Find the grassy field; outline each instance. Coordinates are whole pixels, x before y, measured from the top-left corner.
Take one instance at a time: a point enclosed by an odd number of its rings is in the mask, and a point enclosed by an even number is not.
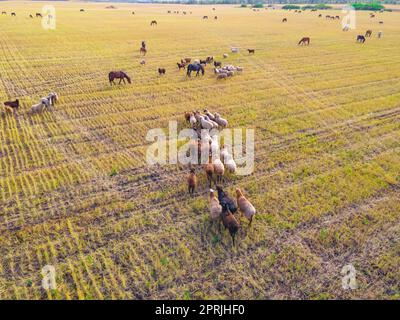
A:
[[[230,6],[206,6],[114,4],[118,9],[104,9],[108,4],[76,3],[56,3],[56,30],[43,30],[39,19],[29,19],[27,15],[41,12],[42,2],[0,2],[1,11],[16,12],[18,17],[0,16],[0,101],[20,98],[22,105],[18,117],[2,114],[0,122],[0,299],[202,299],[221,298],[244,299],[275,299],[400,298],[400,12],[377,13],[376,19],[371,19],[368,12],[357,12],[357,29],[342,33],[340,22],[318,18],[319,12],[254,11]],[[153,128],[168,128],[168,120],[178,120],[184,128],[183,112],[206,107],[220,112],[234,127],[255,128],[256,164],[253,175],[230,178],[224,186],[232,194],[239,185],[259,211],[250,229],[244,219],[234,248],[228,233],[210,226],[205,178],[199,169],[200,186],[195,198],[190,198],[186,192],[187,167],[176,165],[155,168],[146,166],[146,132]],[[175,66],[182,57],[204,58],[213,54],[219,61],[231,46],[241,47],[239,54],[231,54],[224,62],[243,66],[246,72],[224,81],[217,81],[209,65],[204,77],[188,79]],[[54,89],[61,97],[54,111],[32,116],[27,115],[30,106]],[[353,264],[357,271],[358,290],[342,290],[341,269],[346,264]],[[41,288],[41,267],[54,264],[57,274],[57,290],[46,291]],[[110,87],[106,74],[113,69],[122,69],[132,76],[132,84]],[[140,40],[146,40],[149,52],[144,66],[139,65]],[[355,43],[356,34],[364,34],[368,28],[374,32],[364,45]],[[302,36],[312,37],[310,46],[298,47],[297,43]],[[187,10],[187,15],[167,14],[167,10]],[[157,67],[167,68],[165,77],[158,77]],[[245,48],[256,48],[256,55],[248,55]],[[158,27],[149,27],[152,19],[158,20]],[[339,10],[322,14],[344,15]],[[384,31],[381,40],[376,35],[378,30]],[[288,24],[280,23],[283,17],[288,17]],[[203,14],[211,18],[203,22]]]

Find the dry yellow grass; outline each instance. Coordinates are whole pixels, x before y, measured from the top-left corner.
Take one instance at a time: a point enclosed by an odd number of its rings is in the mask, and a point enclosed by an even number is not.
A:
[[[104,9],[108,4],[74,3],[52,3],[57,9],[56,31],[42,30],[39,19],[29,19],[28,15],[40,11],[43,3],[1,2],[0,10],[17,12],[17,17],[0,16],[0,101],[20,97],[22,107],[17,118],[4,114],[0,120],[0,298],[22,299],[219,298],[247,299],[282,298],[309,299],[344,298],[375,298],[396,299],[400,298],[400,218],[400,104],[400,12],[386,12],[371,20],[366,12],[357,12],[357,31],[341,32],[340,22],[318,18],[319,12],[254,11],[230,6],[206,6],[114,4],[118,9]],[[235,127],[256,128],[256,166],[253,175],[229,179],[225,186],[232,193],[238,184],[259,211],[251,229],[244,227],[237,237],[237,247],[232,247],[227,231],[220,235],[209,223],[205,177],[199,174],[201,187],[195,198],[187,197],[185,180],[187,169],[179,166],[148,168],[145,163],[146,133],[151,128],[166,128],[169,120],[179,119],[183,128],[183,111],[207,107],[222,113]],[[208,66],[204,78],[187,80],[175,63],[185,56],[204,58],[211,54],[218,58],[232,46],[241,47],[239,55],[231,54],[226,61],[244,66],[245,73],[218,83]],[[57,91],[61,98],[55,111],[31,117],[26,114],[30,106],[51,90]],[[40,269],[47,264],[55,265],[57,273],[57,290],[47,292],[40,288]],[[356,267],[359,289],[351,291],[341,289],[341,268],[350,262]],[[133,84],[110,87],[106,74],[113,69],[122,69],[132,76]],[[146,66],[140,66],[139,45],[145,39],[149,49]],[[354,37],[368,29],[373,29],[373,37],[363,45],[356,44]],[[297,41],[304,36],[311,36],[310,47],[297,47]],[[193,11],[185,15],[167,14],[167,10]],[[157,67],[167,68],[165,77],[158,77]],[[256,48],[256,55],[247,55],[245,48]],[[377,30],[384,30],[383,39],[376,39]],[[158,27],[149,27],[152,19],[158,20]],[[288,17],[288,24],[280,23],[283,17]],[[204,15],[211,17],[207,22],[200,19]]]

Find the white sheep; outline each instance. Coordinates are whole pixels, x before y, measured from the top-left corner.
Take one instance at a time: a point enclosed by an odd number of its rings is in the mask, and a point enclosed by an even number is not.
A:
[[[218,127],[218,123],[212,120],[206,115],[204,117],[205,120],[211,122],[213,126],[212,130],[213,129],[217,129]]]
[[[219,136],[217,135],[213,135],[211,138],[211,151],[213,155],[215,155],[219,153]]]
[[[41,112],[45,109],[46,105],[41,102],[37,104],[31,106],[31,108],[28,112],[29,116],[30,115],[36,114]]]
[[[223,56],[223,58],[228,58],[228,54],[224,53]]]
[[[208,117],[210,120],[215,121],[215,118],[213,114],[211,113],[206,109],[205,108],[204,112]]]
[[[236,164],[232,156],[230,155],[228,155],[228,159],[225,160],[225,165],[227,169],[230,173],[234,173],[236,172],[236,168],[237,168]]]
[[[239,52],[239,48],[235,47],[232,47],[231,50],[232,53],[238,53]]]
[[[228,121],[226,119],[222,118],[221,117],[219,113],[215,113],[215,122],[217,122],[220,126],[225,127],[227,127],[228,123]]]
[[[199,116],[200,120],[201,127],[204,129],[208,129],[209,130],[213,128],[213,124],[209,121],[204,118],[204,116]]]

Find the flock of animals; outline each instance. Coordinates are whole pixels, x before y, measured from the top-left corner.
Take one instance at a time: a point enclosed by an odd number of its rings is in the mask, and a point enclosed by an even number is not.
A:
[[[29,115],[31,115],[43,112],[45,110],[51,110],[54,106],[56,103],[58,99],[58,94],[55,92],[50,92],[47,97],[42,97],[38,103],[31,106],[30,110],[28,112]],[[20,102],[19,99],[17,99],[13,101],[8,101],[4,102],[5,109],[6,113],[11,113],[15,115],[17,115],[18,110],[20,106]]]
[[[217,222],[220,230],[221,221],[232,237],[233,246],[235,243],[235,237],[240,228],[240,224],[238,219],[235,215],[239,210],[249,221],[250,226],[256,212],[255,208],[247,198],[243,194],[240,188],[236,188],[236,201],[222,188],[223,178],[228,173],[233,175],[236,171],[237,167],[229,148],[224,145],[220,150],[219,139],[219,128],[226,128],[229,122],[218,113],[212,114],[209,110],[205,109],[203,115],[200,111],[188,112],[185,113],[185,119],[192,129],[196,131],[197,137],[192,140],[188,153],[194,152],[199,158],[197,164],[202,164],[201,159],[208,155],[208,162],[203,164],[203,170],[207,179],[207,186],[210,188],[209,193],[209,203],[210,217],[212,222]],[[187,178],[188,188],[189,194],[193,196],[198,186],[198,179],[196,173],[196,169],[190,164],[189,174]],[[213,183],[216,185],[217,194],[211,189]]]
[[[212,221],[219,221],[228,229],[234,245],[236,235],[240,227],[239,220],[233,215],[239,211],[249,220],[250,225],[257,211],[239,188],[236,189],[236,201],[222,189],[223,178],[226,173],[234,174],[236,170],[236,164],[232,156],[229,152],[227,146],[219,146],[218,128],[226,128],[229,122],[217,113],[213,114],[206,109],[203,114],[198,111],[185,113],[185,119],[196,132],[198,136],[196,140],[191,142],[200,156],[205,153],[208,155],[208,161],[204,166],[204,170],[210,190],[209,197],[210,216]],[[216,61],[213,56],[209,56],[203,60],[201,59],[184,58],[177,62],[178,70],[185,69],[187,77],[191,77],[192,72],[196,72],[196,76],[204,75],[206,66],[213,64],[217,79],[225,79],[232,76],[237,72],[243,72],[243,66],[223,65],[222,61]],[[51,91],[46,97],[41,98],[39,102],[31,107],[27,114],[33,115],[46,110],[51,110],[58,100],[58,94]],[[108,73],[109,84],[115,84],[114,80],[118,79],[120,83],[131,83],[131,78],[123,71],[112,71]],[[191,168],[187,179],[189,195],[193,195],[197,189],[198,181],[195,168]],[[16,114],[20,106],[20,100],[4,102],[6,112]],[[357,41],[363,43],[367,37],[371,37],[373,31],[368,29],[365,35],[357,35]],[[310,37],[303,37],[297,45],[310,45]],[[147,53],[146,44],[143,40],[139,52],[144,57]],[[166,69],[160,66],[157,71],[160,76],[166,74]],[[337,20],[341,17],[327,15],[326,19]],[[238,54],[239,48],[233,47],[230,52]],[[255,54],[255,49],[247,49],[249,55]],[[150,26],[157,26],[157,21],[152,19]],[[216,187],[217,193],[211,188],[213,181]],[[228,53],[223,53],[222,58],[228,58]],[[378,38],[382,37],[382,31],[378,31]],[[42,13],[36,13],[36,17],[42,17]],[[143,65],[147,62],[143,59],[139,62]],[[282,22],[287,23],[289,19],[283,18]],[[343,31],[348,31],[348,26],[344,26]],[[16,12],[12,12],[11,16],[16,16]],[[179,10],[173,12],[179,15]],[[203,16],[203,19],[208,19],[208,16]],[[84,8],[79,10],[84,13]],[[372,13],[371,18],[376,17]],[[3,15],[8,13],[2,11]]]

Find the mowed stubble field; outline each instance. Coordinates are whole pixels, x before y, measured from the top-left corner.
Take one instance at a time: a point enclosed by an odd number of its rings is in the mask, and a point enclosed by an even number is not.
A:
[[[340,22],[318,18],[319,12],[254,11],[230,6],[206,6],[114,4],[118,9],[104,9],[108,4],[74,3],[52,3],[56,8],[56,31],[43,31],[39,19],[29,19],[28,14],[41,11],[43,3],[1,2],[1,10],[17,12],[17,17],[0,16],[0,102],[19,97],[22,106],[17,118],[8,115],[0,117],[0,298],[5,299],[206,299],[215,298],[256,299],[399,298],[400,260],[400,12],[379,13],[372,20],[367,12],[357,12],[357,29],[342,33]],[[185,127],[183,112],[206,107],[219,112],[230,121],[230,127],[255,128],[256,163],[253,175],[229,178],[223,186],[232,194],[238,185],[259,211],[250,229],[244,219],[234,248],[227,231],[220,234],[208,219],[208,197],[204,174],[199,168],[200,188],[193,199],[186,194],[186,168],[175,165],[151,168],[145,162],[147,130],[154,128],[167,128],[169,120],[179,120],[180,127]],[[242,49],[222,62],[244,66],[243,74],[218,83],[209,65],[204,77],[188,79],[175,65],[182,57],[203,58],[213,54],[219,61],[232,45]],[[55,111],[29,117],[26,113],[30,106],[53,90],[61,96]],[[357,269],[358,290],[343,290],[340,271],[349,262]],[[56,266],[57,290],[45,291],[41,288],[41,268],[48,264]],[[125,70],[133,79],[132,85],[109,86],[107,76],[109,70]],[[138,51],[141,40],[147,40],[146,66],[141,66]],[[368,30],[373,29],[373,35],[363,46],[355,42],[355,36]],[[310,47],[298,47],[297,43],[302,36],[311,36]],[[167,10],[193,11],[190,16],[167,14]],[[167,73],[163,78],[158,76],[157,67],[166,67]],[[218,16],[218,20],[202,21],[202,15]],[[255,48],[257,54],[249,56],[245,48]],[[158,27],[149,27],[152,19],[158,20]],[[375,37],[378,30],[384,31],[382,40]],[[339,10],[323,13],[343,16]],[[281,24],[282,17],[288,17],[288,23]]]

